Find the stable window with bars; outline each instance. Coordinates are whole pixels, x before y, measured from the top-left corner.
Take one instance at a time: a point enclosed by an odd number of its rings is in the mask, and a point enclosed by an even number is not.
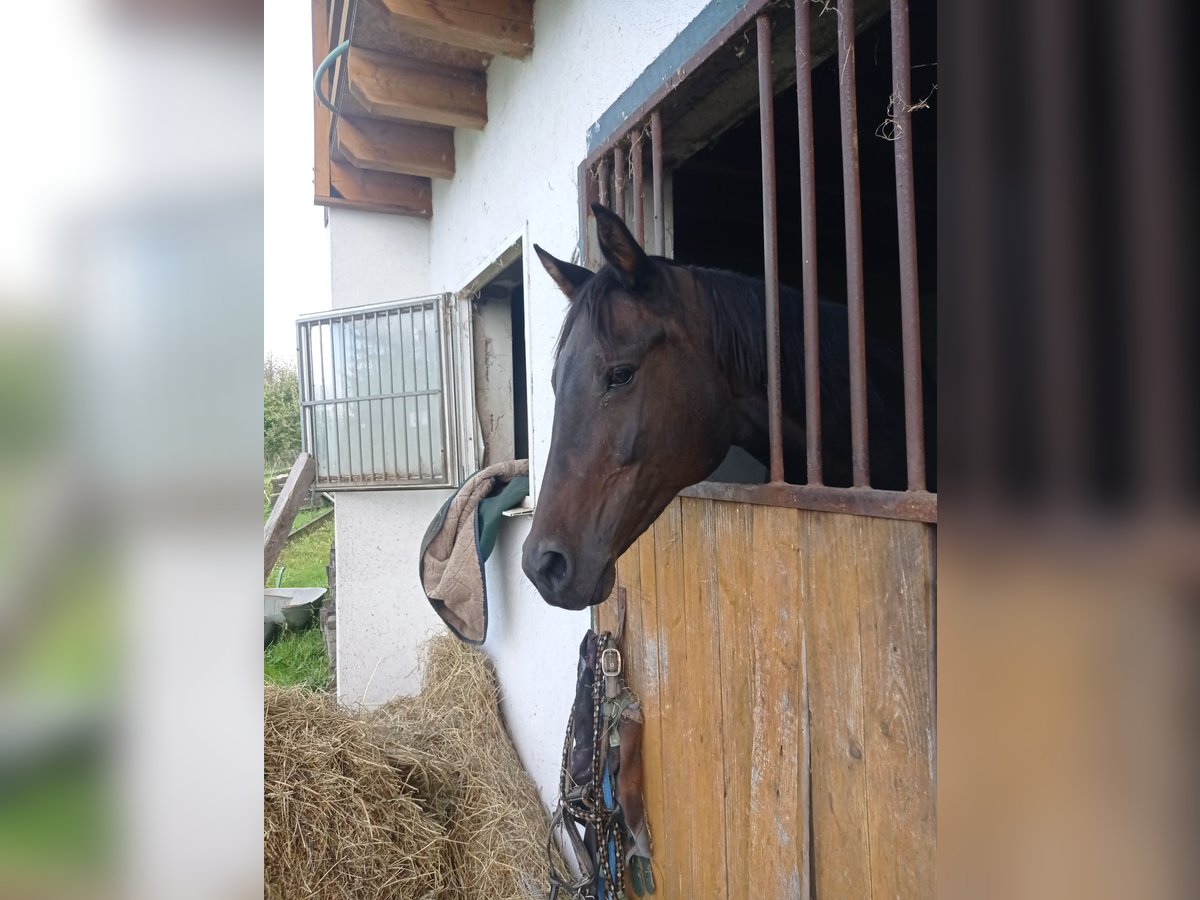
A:
[[[457,354],[453,308],[449,295],[438,295],[302,317],[296,322],[303,447],[318,461],[317,485],[326,490],[383,487],[421,487],[450,486],[462,480],[458,465],[454,365]]]
[[[919,270],[926,285],[935,283],[934,116],[927,112],[921,141],[914,143],[913,112],[927,108],[936,61],[935,3],[911,0],[922,59],[912,59],[909,0],[869,0],[810,3],[797,0],[792,9],[764,0],[751,0],[715,30],[687,60],[663,54],[589,131],[589,152],[579,170],[581,254],[594,268],[600,258],[587,204],[597,200],[618,212],[649,252],[686,262],[762,275],[766,285],[770,467],[761,484],[706,482],[684,490],[684,495],[937,522],[937,498],[926,475],[936,464],[926,458],[928,378],[921,345],[932,347],[937,295],[918,293]],[[808,441],[806,483],[787,483],[783,473],[779,316],[781,274],[803,291],[806,426],[808,435],[821,435],[817,318],[818,293],[848,306],[853,486],[828,486],[820,437]],[[880,326],[902,348],[902,394],[908,490],[881,490],[870,485],[866,380],[868,337]],[[913,91],[914,72],[921,72],[920,94]],[[923,177],[924,190],[917,190],[914,165]],[[916,210],[924,204],[925,212],[919,231]],[[870,103],[860,113],[860,95]]]

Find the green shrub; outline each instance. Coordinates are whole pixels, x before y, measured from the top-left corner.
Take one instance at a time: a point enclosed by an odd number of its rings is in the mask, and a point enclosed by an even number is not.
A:
[[[298,383],[296,369],[291,365],[268,355],[264,364],[264,465],[269,470],[290,467],[301,450],[300,413]]]

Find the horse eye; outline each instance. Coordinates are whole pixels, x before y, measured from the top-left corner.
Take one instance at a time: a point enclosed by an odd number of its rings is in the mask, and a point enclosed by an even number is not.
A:
[[[634,378],[635,368],[628,366],[621,366],[614,369],[610,376],[610,386],[620,386],[628,384]]]

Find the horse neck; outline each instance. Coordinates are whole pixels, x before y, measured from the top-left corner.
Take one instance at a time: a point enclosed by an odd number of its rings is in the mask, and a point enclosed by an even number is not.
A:
[[[714,363],[728,380],[731,392],[734,396],[761,393],[766,382],[765,325],[764,303],[765,287],[761,281],[730,273],[693,267],[686,267],[692,286],[685,315],[692,328],[700,332],[695,336],[698,344],[711,348]]]

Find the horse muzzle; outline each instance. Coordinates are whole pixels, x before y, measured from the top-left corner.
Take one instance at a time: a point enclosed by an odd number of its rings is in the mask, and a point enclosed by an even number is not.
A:
[[[610,559],[599,567],[592,565],[580,566],[568,549],[553,541],[536,541],[528,538],[523,549],[522,562],[524,572],[548,604],[560,608],[577,611],[604,602],[615,583],[615,566]],[[594,572],[598,567],[600,571],[594,576],[588,578],[588,572]]]

